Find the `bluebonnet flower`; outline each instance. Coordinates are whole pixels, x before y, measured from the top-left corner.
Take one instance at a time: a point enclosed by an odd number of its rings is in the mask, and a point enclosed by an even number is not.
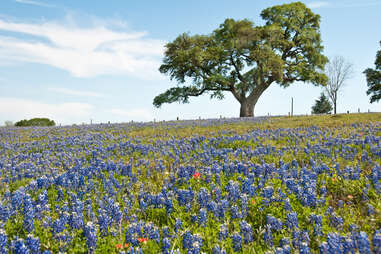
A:
[[[278,247],[277,249],[276,247],[275,254],[284,254],[284,252],[283,248]]]
[[[292,229],[295,227],[296,229],[298,226],[298,221],[297,214],[296,212],[292,212],[288,214],[286,218],[286,224],[287,228]]]
[[[350,254],[348,253],[355,254],[355,245],[351,238],[348,237],[344,239],[343,248],[343,253],[346,254]]]
[[[124,253],[129,254],[144,254],[143,250],[141,248],[137,247],[132,247],[130,248]]]
[[[300,244],[299,251],[299,253],[302,254],[308,254],[312,253],[310,251],[310,249],[307,243],[303,242]]]
[[[34,228],[34,209],[31,197],[27,194],[24,198],[24,210],[23,208],[24,222],[23,227],[28,231],[26,232],[31,232]]]
[[[271,228],[269,225],[267,225],[266,230],[264,234],[264,240],[267,245],[271,247],[273,246],[273,238]]]
[[[369,190],[366,186],[363,190],[362,196],[362,200],[367,201],[369,200],[368,194],[369,192]]]
[[[66,211],[65,213],[61,215],[61,217],[53,222],[52,228],[54,232],[55,234],[56,232],[56,234],[64,231],[66,227],[65,226],[67,222]]]
[[[286,246],[283,246],[282,250],[283,248],[283,254],[291,254],[291,247],[288,245],[284,245]]]
[[[244,239],[244,243],[247,244],[253,241],[253,231],[251,225],[244,220],[242,220],[240,224],[240,232]]]
[[[322,236],[323,232],[322,234],[322,224],[320,224],[316,223],[314,227],[313,232],[315,236]]]
[[[38,196],[38,200],[41,207],[44,208],[48,203],[48,194],[47,190],[45,190]]]
[[[73,212],[70,217],[69,221],[69,225],[74,229],[78,229],[82,228],[84,224],[84,220],[83,216],[79,215],[75,212]]]
[[[330,221],[331,225],[335,226],[338,230],[342,230],[344,221],[343,222],[343,218],[341,216],[337,216],[334,212],[330,218]]]
[[[241,210],[242,216],[244,219],[247,215],[249,211],[248,200],[248,196],[245,194],[244,193],[241,197]]]
[[[101,209],[98,209],[98,223],[100,232],[102,236],[104,236],[108,235],[109,231],[109,228],[111,224],[111,219],[105,210]]]
[[[147,209],[147,205],[144,200],[145,199],[140,199],[139,201],[140,209],[144,211]]]
[[[239,252],[242,250],[242,238],[238,232],[234,232],[231,237],[233,242],[233,247],[234,251]]]
[[[226,224],[221,224],[223,225],[220,225],[219,235],[219,239],[220,241],[225,240],[228,236],[228,229]]]
[[[12,241],[13,245],[13,250],[15,254],[29,254],[30,252],[26,245],[25,244],[24,240],[22,239],[17,239],[14,241]]]
[[[299,230],[295,230],[293,231],[292,232],[292,244],[295,249],[299,249],[301,243],[300,238],[300,232]]]
[[[354,224],[350,224],[349,227],[350,232],[353,234],[353,233],[358,231],[359,228],[358,225]]]
[[[30,251],[31,249],[31,253],[34,254],[40,253],[40,241],[38,237],[33,237],[33,235],[29,234],[26,240],[26,244],[29,249]]]
[[[193,254],[200,254],[201,252],[201,247],[200,242],[196,241],[195,242],[194,241],[192,245],[191,252]]]
[[[380,229],[374,232],[372,243],[374,252],[377,253],[381,253],[381,229]]]
[[[280,239],[279,243],[279,247],[283,247],[282,248],[287,245],[290,245],[290,241],[289,238],[284,238]]]
[[[8,253],[7,250],[8,238],[4,230],[2,229],[0,229],[0,253]]]
[[[85,235],[88,248],[89,253],[94,253],[96,249],[97,239],[96,229],[95,228],[92,222],[87,222],[87,223],[84,229],[84,235]]]
[[[238,206],[235,205],[231,207],[231,219],[234,219],[241,218],[241,212],[240,214]]]
[[[171,237],[168,226],[165,226],[162,230],[163,239],[164,238],[171,238]]]
[[[344,201],[343,200],[339,200],[338,203],[338,207],[343,208],[344,206]]]
[[[199,224],[204,227],[206,226],[207,220],[207,212],[205,208],[201,208],[200,211],[199,220]]]
[[[238,182],[235,182],[231,180],[230,179],[228,183],[225,187],[228,193],[228,199],[230,202],[234,202],[238,200],[240,196],[241,190],[240,192],[240,187]]]
[[[181,228],[181,231],[183,229],[182,226],[182,221],[180,219],[176,219],[176,221],[174,226],[174,230],[177,234]]]
[[[137,233],[137,227],[136,223],[134,223],[129,226],[128,226],[126,231],[125,238],[126,243],[131,244],[133,246],[137,246],[139,242],[138,241],[135,236],[135,233]]]
[[[322,186],[320,189],[320,195],[325,197],[326,195],[327,197],[327,190],[326,186]]]
[[[314,230],[314,232],[313,230],[315,236],[321,236],[322,234],[322,216],[320,215],[311,214],[310,217],[310,221],[315,223]]]
[[[156,227],[154,227],[150,234],[150,238],[154,240],[158,243],[160,242],[160,232],[158,228]]]
[[[225,199],[221,200],[217,205],[217,213],[219,218],[224,218],[225,216],[226,211],[229,205],[229,202]]]
[[[299,236],[300,237],[300,241],[305,242],[306,242],[308,245],[310,241],[309,234],[308,230],[305,230],[301,232]]]
[[[273,195],[274,191],[273,187],[272,186],[268,186],[263,189],[263,194],[262,194],[264,198],[271,199]]]
[[[170,240],[166,237],[164,237],[162,243],[163,241],[162,250],[163,254],[170,254],[171,252],[171,245]]]
[[[202,187],[204,188],[201,188],[198,194],[198,202],[202,208],[206,208],[211,198],[211,196],[209,192],[206,188]]]
[[[284,209],[287,211],[292,211],[292,208],[290,202],[288,198],[287,197],[284,201]]]
[[[336,233],[329,233],[327,237],[328,249],[328,254],[342,253],[343,249],[343,244],[340,235]]]
[[[320,254],[328,254],[328,247],[329,249],[327,242],[322,242],[320,246],[319,245]]]
[[[25,194],[24,191],[19,189],[12,194],[11,199],[11,203],[13,210],[13,212],[15,212],[20,209],[21,205],[22,205],[23,199]]]
[[[222,252],[222,251],[218,244],[217,244],[213,247],[212,252],[212,254],[221,254]]]
[[[198,216],[194,214],[192,214],[191,217],[191,222],[193,223],[197,222],[198,218]]]
[[[362,254],[369,254],[371,253],[370,248],[370,244],[367,233],[365,232],[360,232],[360,233],[357,240],[358,248],[359,252]]]
[[[2,204],[1,199],[0,202],[0,220],[3,220],[1,221],[6,222],[8,220],[9,214],[9,210],[7,206]]]
[[[281,220],[278,219],[270,215],[267,215],[266,219],[266,223],[271,226],[270,227],[270,228],[277,231],[281,230],[283,225],[281,221]]]
[[[375,213],[373,205],[369,204],[368,205],[368,215],[371,216],[369,215],[374,215]]]

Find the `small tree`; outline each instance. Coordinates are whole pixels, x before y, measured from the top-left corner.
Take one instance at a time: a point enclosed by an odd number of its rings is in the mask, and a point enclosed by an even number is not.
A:
[[[5,126],[8,127],[14,126],[13,122],[8,120],[6,121],[5,122]]]
[[[375,64],[376,68],[374,69],[369,68],[364,71],[366,75],[368,88],[367,93],[367,95],[371,95],[370,99],[370,103],[377,102],[381,99],[381,49],[377,52]],[[380,42],[380,47],[381,45],[381,40]]]
[[[326,97],[324,93],[321,93],[321,94],[318,100],[315,101],[315,105],[313,106],[312,107],[312,114],[327,114],[331,112],[332,110],[332,106],[330,102],[327,97]]]
[[[325,89],[333,105],[334,113],[335,115],[337,112],[337,101],[338,93],[345,85],[345,81],[349,79],[353,72],[353,65],[345,61],[345,59],[341,56],[336,56],[332,59],[329,59],[325,72],[328,78],[328,81]]]

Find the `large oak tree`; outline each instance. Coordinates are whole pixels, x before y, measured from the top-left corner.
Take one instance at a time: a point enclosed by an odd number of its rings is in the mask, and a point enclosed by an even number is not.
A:
[[[197,35],[181,34],[172,42],[167,43],[164,60],[159,70],[178,82],[178,85],[155,97],[153,104],[158,108],[164,103],[180,102],[187,103],[191,96],[199,96],[205,93],[209,93],[211,97],[220,99],[224,98],[224,92],[231,92],[241,105],[240,112],[241,117],[254,117],[254,108],[260,96],[271,84],[276,83],[283,87],[287,87],[295,81],[303,81],[318,85],[326,83],[328,77],[322,72],[327,59],[322,53],[322,48],[319,27],[320,16],[314,13],[301,2],[272,6],[262,11],[261,16],[265,21],[265,26],[255,26],[253,22],[246,19],[242,20],[226,19],[220,27],[208,35]]]

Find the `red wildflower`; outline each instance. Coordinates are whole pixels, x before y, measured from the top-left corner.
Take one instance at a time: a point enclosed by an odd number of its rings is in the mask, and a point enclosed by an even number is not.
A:
[[[123,247],[123,245],[121,244],[116,244],[115,248],[116,247],[118,249],[122,249]]]
[[[199,179],[201,176],[202,175],[198,172],[197,172],[193,174],[193,178],[195,179]]]
[[[148,239],[143,237],[142,238],[138,238],[138,241],[142,243],[144,243],[148,241]]]

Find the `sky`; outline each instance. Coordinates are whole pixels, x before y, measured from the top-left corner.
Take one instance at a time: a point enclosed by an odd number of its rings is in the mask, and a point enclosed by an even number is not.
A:
[[[192,34],[209,34],[228,18],[241,19],[247,18],[259,26],[264,24],[259,15],[263,9],[292,1],[212,0],[175,1],[99,0],[0,0],[0,126],[6,121],[15,121],[37,117],[47,117],[62,125],[70,124],[141,121],[188,119],[228,117],[239,117],[239,103],[228,92],[224,100],[210,99],[208,95],[191,98],[189,104],[172,103],[156,108],[152,105],[153,97],[178,84],[158,71],[163,58],[166,44],[185,32]],[[364,111],[381,111],[381,103],[370,104],[365,76],[362,72],[367,68],[373,68],[381,37],[381,0],[332,0],[328,1],[302,1],[314,12],[321,16],[320,30],[324,48],[323,54],[329,57],[342,56],[353,65],[353,74],[339,95],[337,107],[338,113]],[[254,111],[255,116],[272,115],[286,115],[290,111],[291,97],[294,101],[294,114],[310,114],[312,106],[323,89],[307,83],[297,82],[285,89],[274,83],[260,97]]]

